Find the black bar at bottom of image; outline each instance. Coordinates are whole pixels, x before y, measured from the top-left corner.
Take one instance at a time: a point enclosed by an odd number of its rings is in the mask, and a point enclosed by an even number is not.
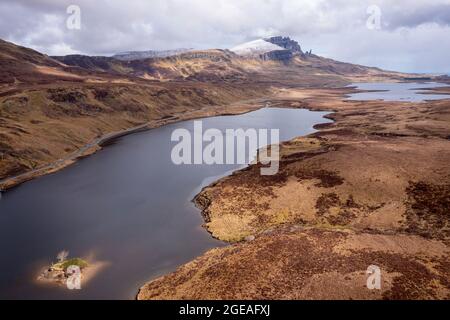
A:
[[[297,318],[301,319],[311,316],[329,315],[333,317],[337,316],[354,317],[358,319],[377,318],[391,315],[395,312],[401,312],[401,316],[424,316],[428,317],[434,312],[438,313],[448,311],[449,301],[3,301],[1,307],[5,310],[9,308],[17,315],[30,309],[22,307],[29,304],[35,314],[41,313],[46,314],[51,310],[69,310],[75,314],[87,314],[91,315],[109,313],[113,313],[118,317],[123,316],[129,318],[134,315],[150,319],[159,318],[159,315],[172,319],[276,319],[282,317],[286,319]]]

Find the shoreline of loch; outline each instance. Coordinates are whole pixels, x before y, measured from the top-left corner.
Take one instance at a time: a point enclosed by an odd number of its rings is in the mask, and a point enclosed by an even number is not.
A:
[[[272,106],[275,107],[280,107],[284,106],[287,108],[292,108],[305,109],[313,111],[325,111],[329,112],[330,103],[326,105],[316,104],[315,99],[314,93],[310,99],[307,103],[300,102],[293,99],[292,101],[288,101],[288,99],[278,98],[276,102],[272,99],[269,101],[273,101]],[[326,92],[334,94],[338,93],[342,89],[330,89],[320,90],[312,89],[314,90],[309,90],[309,92],[323,93]],[[335,113],[337,113],[337,109],[333,109],[334,113],[327,116],[327,117],[336,121],[336,118],[340,115]],[[315,128],[321,130],[328,130],[330,125],[323,126],[319,125],[320,128]],[[351,113],[355,116],[357,116],[357,113],[353,112]],[[253,105],[252,108],[258,109],[258,107]],[[308,90],[303,90],[303,92],[307,92]],[[331,124],[332,128],[335,124]],[[175,120],[182,121],[182,120],[175,119]],[[402,102],[401,105],[405,105]],[[228,111],[227,114],[231,114]],[[199,117],[203,117],[200,114]],[[210,116],[215,116],[214,114]]]
[[[276,96],[283,90],[290,90],[287,88],[278,88],[278,93],[266,97],[235,102],[229,105],[211,107],[204,107],[198,110],[193,110],[189,112],[194,115],[173,114],[160,119],[155,119],[137,126],[126,129],[105,134],[87,143],[76,151],[62,158],[32,170],[13,176],[5,178],[0,180],[0,195],[5,192],[28,181],[59,171],[73,164],[79,160],[95,153],[102,149],[102,147],[111,141],[118,138],[135,133],[149,130],[173,123],[184,121],[217,116],[238,115],[257,110],[264,107],[272,99],[277,100]],[[353,86],[355,83],[350,83],[346,86],[329,89],[334,90],[343,90],[347,92],[342,94],[346,98],[348,94],[359,93],[378,92],[375,90],[363,90]],[[424,88],[424,94],[439,94],[442,89],[443,94],[450,94],[444,90],[449,90],[448,87],[437,87],[435,88]],[[318,111],[333,112],[335,111],[325,108],[322,110],[315,109],[310,111]],[[320,90],[320,88],[290,88],[293,89]],[[230,107],[237,107],[237,111],[231,112],[226,109]],[[391,82],[401,82],[398,79]],[[447,83],[445,82],[440,82],[436,80],[436,83]],[[376,80],[374,83],[380,82]],[[216,110],[217,107],[221,110]]]
[[[277,99],[271,99],[272,106],[300,107],[313,111],[327,111],[333,123],[316,126],[317,132],[281,144],[281,175],[272,179],[263,179],[257,175],[257,165],[251,165],[217,181],[204,188],[194,199],[204,218],[204,228],[215,238],[229,242],[230,246],[211,250],[182,266],[174,272],[149,281],[138,290],[137,299],[295,299],[310,297],[307,283],[313,280],[291,268],[292,276],[306,281],[303,289],[291,284],[289,289],[276,290],[281,284],[285,285],[283,267],[302,261],[300,255],[294,259],[288,252],[308,252],[309,240],[322,245],[311,252],[319,288],[314,293],[317,299],[369,299],[394,298],[411,299],[433,295],[438,298],[450,290],[446,283],[450,278],[448,273],[435,270],[421,271],[415,280],[422,283],[418,297],[408,292],[410,284],[404,271],[410,268],[424,268],[417,256],[419,252],[426,260],[435,259],[442,267],[448,254],[448,231],[432,221],[443,218],[423,216],[417,211],[416,201],[429,201],[436,206],[436,213],[445,212],[445,194],[450,191],[439,173],[450,173],[450,169],[441,150],[445,150],[450,132],[450,126],[444,124],[448,108],[448,100],[416,102],[368,101],[345,101],[345,89],[310,90],[295,90]],[[375,254],[379,257],[379,263],[391,273],[383,291],[373,296],[361,289],[360,277],[355,275],[365,264],[369,265]],[[321,290],[340,280],[327,277],[322,260],[339,261],[345,258],[334,252],[338,247],[353,250],[352,258],[359,262],[348,270],[340,265],[332,265],[332,272],[345,274],[347,284],[352,283],[356,288],[340,294]],[[434,277],[441,281],[436,292],[427,293],[428,282]],[[265,280],[263,275],[250,282],[248,275],[265,269],[272,280]],[[199,277],[210,283],[208,290],[200,289],[201,283],[190,279]],[[221,226],[232,217],[236,225],[224,231]],[[261,290],[267,286],[274,288],[270,294]],[[428,252],[424,249],[437,246],[434,252]],[[245,237],[252,235],[252,241],[242,241]],[[243,275],[230,278],[229,272]],[[269,254],[274,246],[280,251]],[[311,265],[305,262],[305,273]],[[328,239],[328,243],[322,243],[321,237]],[[368,247],[374,254],[365,253]],[[224,264],[228,265],[227,270],[220,268]],[[312,140],[318,143],[310,147]],[[283,211],[285,207],[290,208],[287,213]],[[403,249],[401,243],[409,243]],[[256,217],[249,222],[248,216]],[[281,266],[275,261],[284,261]],[[400,167],[392,173],[393,167]],[[418,199],[419,188],[422,193]]]
[[[222,246],[222,242],[216,241],[201,227],[203,219],[191,201],[200,190],[199,186],[207,185],[217,177],[240,168],[239,164],[227,166],[177,166],[170,161],[170,152],[174,145],[170,141],[171,133],[178,128],[192,129],[193,121],[187,121],[119,139],[100,152],[63,171],[18,188],[5,196],[1,204],[4,214],[4,238],[8,238],[8,231],[20,230],[25,223],[40,231],[27,233],[29,243],[39,243],[42,249],[26,254],[31,264],[37,259],[44,259],[61,249],[54,239],[65,239],[64,246],[79,257],[86,252],[96,252],[101,260],[111,261],[112,267],[100,275],[95,286],[76,294],[76,297],[110,297],[125,299],[133,299],[140,285],[150,278],[173,271],[179,266],[193,259],[209,249]],[[257,128],[282,128],[279,137],[283,140],[310,133],[314,124],[324,122],[323,112],[311,112],[300,109],[274,108],[264,108],[247,114],[234,116],[222,116],[203,119],[203,127],[224,130],[228,128]],[[22,296],[58,296],[58,292],[43,291],[31,284],[29,288],[22,287]],[[60,292],[65,298],[75,297],[71,292]],[[129,247],[140,254],[129,256]],[[104,280],[110,277],[117,279],[113,284]],[[111,286],[115,288],[114,293],[104,288]],[[135,208],[135,200],[139,198],[140,206]],[[166,264],[167,257],[174,261]],[[19,269],[16,274],[26,274]],[[22,260],[20,266],[27,266]],[[8,293],[6,285],[3,292]],[[128,269],[134,270],[132,275]]]
[[[136,133],[150,130],[167,125],[185,121],[218,116],[237,115],[248,113],[265,107],[267,103],[268,99],[261,98],[259,99],[252,99],[253,102],[249,104],[248,100],[234,103],[229,106],[219,106],[218,111],[213,107],[208,110],[201,109],[197,110],[193,110],[188,114],[166,116],[161,119],[156,119],[140,125],[119,131],[111,132],[97,138],[86,144],[75,152],[63,158],[30,171],[25,172],[21,174],[0,180],[0,199],[1,194],[22,184],[40,177],[57,172],[77,162],[77,161],[89,156],[99,151],[105,146],[116,139]],[[231,107],[238,109],[230,113],[226,108]]]
[[[206,186],[192,199],[193,202],[200,211],[205,223],[204,228],[210,233],[213,238],[230,243],[230,242],[214,235],[214,233],[207,228],[206,224],[211,223],[211,215],[209,208],[213,200],[208,194],[209,190],[226,183],[227,180],[231,179],[235,176],[251,170],[254,168],[259,168],[260,164],[249,164],[249,165],[217,180]],[[448,99],[444,98],[438,100],[424,100],[420,102],[380,100],[349,100],[348,98],[353,94],[381,92],[382,93],[390,90],[367,90],[359,89],[353,84],[345,87],[325,90],[326,91],[337,91],[333,98],[343,103],[354,103],[377,102],[381,104],[398,104],[400,105],[410,103],[427,103],[435,101],[444,101]],[[340,127],[339,118],[343,110],[337,108],[302,106],[302,108],[312,111],[317,111],[328,112],[323,118],[333,121],[329,123],[319,123],[313,126],[316,131],[305,136],[294,138],[289,141],[282,141],[279,143],[280,147],[297,139],[303,139],[314,138],[321,135],[321,131],[330,129],[339,131]],[[450,95],[450,87],[447,83],[446,86],[425,88],[421,88],[416,90],[418,94],[432,95],[444,90],[444,94]],[[286,103],[287,100],[279,99],[275,99],[269,100],[273,107],[285,107],[277,104]],[[313,151],[313,153],[329,152],[326,145]],[[312,91],[319,91],[322,89],[308,89]],[[284,161],[282,152],[280,162]],[[352,92],[346,92],[342,89],[348,89]],[[289,102],[296,103],[295,99]],[[420,92],[423,90],[427,91],[424,93]],[[384,134],[379,133],[381,137]],[[264,229],[259,232],[264,232]]]

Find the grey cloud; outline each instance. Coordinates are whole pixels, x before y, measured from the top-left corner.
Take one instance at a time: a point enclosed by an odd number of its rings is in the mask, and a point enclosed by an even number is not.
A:
[[[125,1],[117,0],[2,0],[0,4],[0,37],[51,54],[63,54],[74,52],[89,54],[112,54],[119,51],[157,49],[170,49],[179,47],[208,48],[227,48],[245,41],[277,34],[288,35],[298,40],[305,49],[312,49],[329,57],[349,61],[408,71],[450,71],[448,63],[441,53],[450,50],[450,40],[448,36],[450,15],[450,0],[401,0],[397,1],[379,0],[319,0],[315,1],[295,0],[132,0]],[[78,4],[82,11],[82,30],[69,30],[65,27],[66,9],[69,4]],[[382,9],[382,30],[376,31],[366,29],[367,7],[374,4]]]
[[[394,12],[387,12],[386,20],[387,19],[389,28],[403,28],[401,27],[412,28],[427,24],[437,24],[443,26],[450,26],[450,3],[446,3],[434,4],[430,2],[430,3],[415,7],[411,7],[407,6],[400,8]]]

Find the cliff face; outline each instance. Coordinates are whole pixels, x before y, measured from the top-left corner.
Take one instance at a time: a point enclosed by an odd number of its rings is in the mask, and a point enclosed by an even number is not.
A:
[[[284,48],[289,51],[293,54],[299,54],[303,55],[303,51],[302,51],[300,46],[299,43],[293,40],[288,37],[276,36],[277,37],[273,37],[264,39],[266,41],[276,45],[280,47]]]
[[[268,60],[287,62],[291,61],[294,56],[305,56],[298,43],[288,37],[276,36],[278,37],[273,37],[264,39],[260,39],[241,44],[231,49],[235,54],[246,57],[259,58],[265,61]]]
[[[293,55],[293,53],[289,50],[278,50],[274,51],[271,51],[260,55],[261,59],[266,61],[269,60],[284,61],[286,62],[292,59]]]

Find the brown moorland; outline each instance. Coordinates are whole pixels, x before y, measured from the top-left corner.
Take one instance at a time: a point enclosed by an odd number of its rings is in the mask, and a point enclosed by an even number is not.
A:
[[[0,189],[5,189],[35,177],[64,167],[77,159],[98,150],[99,143],[112,136],[148,127],[153,127],[180,120],[206,116],[244,112],[263,106],[266,99],[282,88],[297,87],[332,87],[341,86],[357,79],[363,81],[379,79],[401,80],[404,74],[338,62],[315,56],[306,58],[296,57],[291,62],[267,61],[240,57],[227,50],[215,50],[195,51],[173,57],[125,62],[105,57],[72,56],[52,58],[27,48],[20,47],[0,39]]]
[[[450,299],[449,253],[450,233],[449,223],[450,219],[450,100],[432,101],[421,103],[370,101],[345,101],[343,95],[351,89],[290,89],[281,91],[271,101],[274,107],[300,107],[315,110],[329,110],[334,123],[318,126],[319,131],[309,136],[297,138],[281,144],[280,172],[274,176],[260,176],[259,164],[252,165],[205,188],[194,200],[203,211],[206,229],[215,237],[235,244],[228,247],[211,250],[173,273],[150,282],[140,289],[138,299],[431,299]],[[382,289],[373,291],[366,288],[366,270],[372,264],[382,269]]]
[[[207,50],[166,58],[128,62],[90,57],[52,57],[0,40],[0,189],[6,189],[32,178],[60,169],[81,157],[96,151],[111,137],[186,119],[225,114],[235,114],[257,109],[269,102],[274,106],[329,111],[333,124],[318,126],[319,131],[307,137],[297,138],[281,144],[282,156],[279,173],[272,177],[260,177],[257,163],[204,189],[195,199],[205,218],[205,227],[214,237],[233,243],[228,247],[211,250],[173,273],[150,282],[139,291],[138,299],[173,299],[177,298],[206,299],[335,299],[441,299],[450,298],[449,246],[450,148],[450,100],[416,103],[372,101],[368,102],[344,101],[344,95],[356,90],[343,86],[356,81],[400,81],[413,76],[334,61],[316,56],[295,57],[290,63],[241,58],[226,50]],[[382,291],[369,291],[366,287],[366,268],[373,264],[380,266],[383,273]],[[447,77],[436,77],[438,81],[449,82]],[[449,93],[447,88],[435,92]]]

